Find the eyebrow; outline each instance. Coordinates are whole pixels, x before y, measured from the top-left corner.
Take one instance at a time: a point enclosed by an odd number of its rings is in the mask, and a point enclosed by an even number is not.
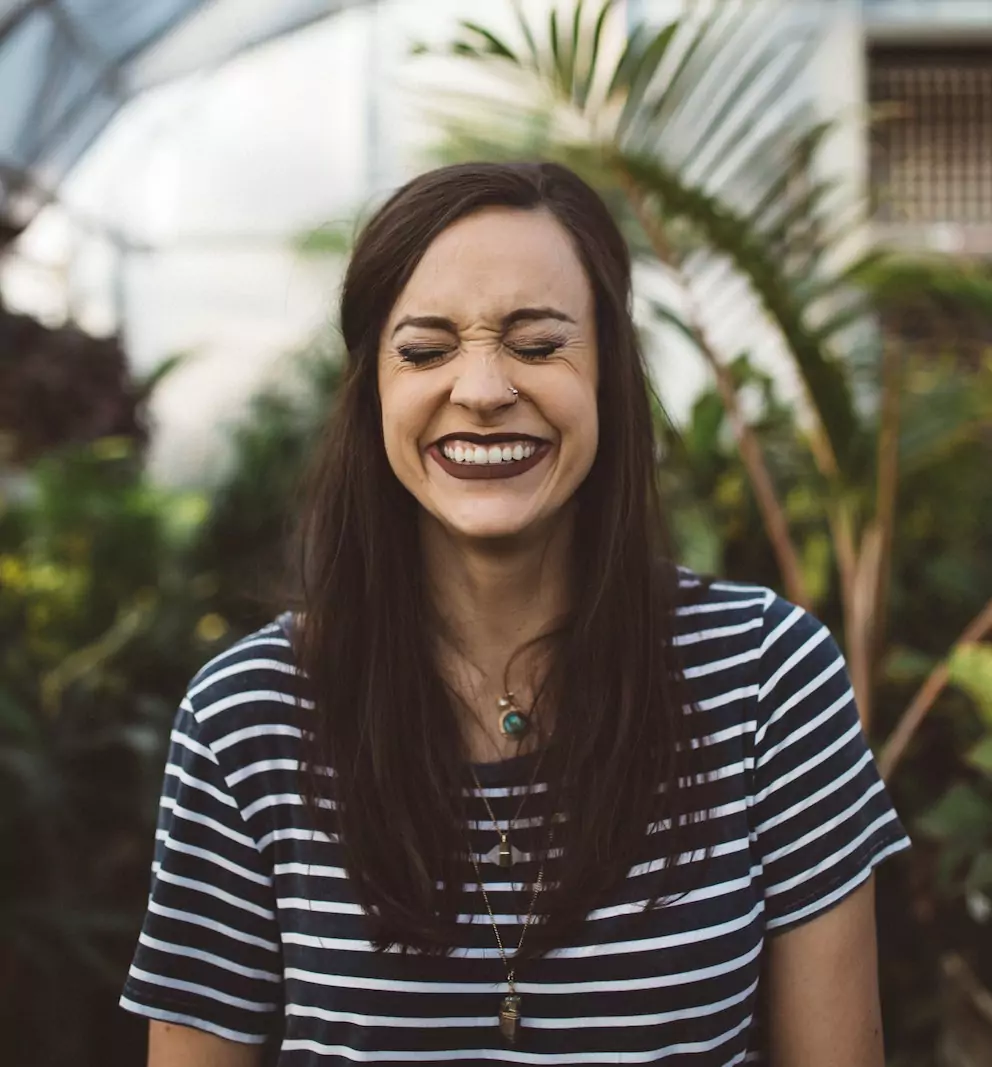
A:
[[[522,307],[510,312],[502,318],[501,325],[504,330],[519,322],[526,321],[539,321],[549,319],[575,324],[575,319],[561,310],[548,306],[543,307]],[[456,333],[457,329],[453,321],[443,316],[407,316],[399,321],[392,332],[392,337],[403,328],[410,326],[431,329],[443,330],[450,333]]]

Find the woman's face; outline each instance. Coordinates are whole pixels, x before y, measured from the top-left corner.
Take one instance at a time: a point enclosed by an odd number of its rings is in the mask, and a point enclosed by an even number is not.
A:
[[[547,212],[492,207],[454,223],[427,250],[393,308],[380,339],[378,377],[385,449],[394,473],[425,510],[453,536],[477,539],[500,539],[540,531],[559,519],[592,465],[598,442],[597,392],[598,368],[594,298],[589,281],[566,230]]]

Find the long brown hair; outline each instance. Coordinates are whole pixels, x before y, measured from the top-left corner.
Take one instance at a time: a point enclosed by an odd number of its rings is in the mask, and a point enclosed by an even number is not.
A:
[[[314,701],[313,733],[305,735],[307,766],[334,770],[306,780],[316,819],[341,836],[347,868],[373,925],[373,942],[439,953],[451,947],[464,873],[466,756],[454,702],[433,660],[432,617],[421,572],[416,502],[394,476],[384,451],[377,381],[379,338],[392,307],[430,243],[453,222],[489,206],[548,211],[570,234],[594,291],[600,366],[598,453],[578,493],[572,613],[554,639],[541,699],[554,708],[554,732],[543,757],[544,811],[564,814],[555,832],[554,886],[544,895],[531,953],[562,943],[638,859],[650,821],[670,817],[667,854],[673,858],[684,851],[688,797],[682,781],[693,773],[685,687],[672,640],[679,579],[668,554],[657,487],[648,380],[630,313],[631,275],[628,248],[600,197],[571,171],[551,163],[481,164],[447,166],[416,178],[394,194],[366,225],[357,241],[344,282],[339,319],[348,356],[343,382],[306,482],[300,547],[303,614],[295,641],[307,696]]]

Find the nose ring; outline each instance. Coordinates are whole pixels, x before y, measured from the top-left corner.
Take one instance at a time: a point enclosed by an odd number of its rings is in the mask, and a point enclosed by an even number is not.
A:
[[[510,392],[514,399],[515,402],[519,395],[519,390],[512,386],[508,387]]]

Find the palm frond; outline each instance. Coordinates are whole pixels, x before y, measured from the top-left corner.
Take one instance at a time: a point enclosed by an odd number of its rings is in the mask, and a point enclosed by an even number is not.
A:
[[[506,59],[516,65],[520,66],[520,59],[512,49],[496,34],[477,23],[465,19],[461,24],[462,29],[470,35],[479,38],[480,44],[476,45],[476,54]]]
[[[638,184],[656,197],[666,215],[687,218],[712,246],[727,255],[749,280],[765,309],[781,331],[792,352],[810,395],[814,398],[831,445],[837,458],[846,456],[857,431],[857,421],[845,377],[838,363],[825,353],[814,329],[806,324],[806,309],[796,301],[781,268],[768,247],[746,222],[729,208],[699,189],[683,184],[678,177],[655,159],[624,155],[616,161]]]
[[[589,44],[588,52],[583,61],[581,75],[578,62],[576,62],[572,91],[574,103],[581,112],[586,108],[598,71],[598,65],[604,27],[613,7],[613,0],[606,0],[599,12],[594,24]],[[579,19],[581,6],[577,8],[575,28],[581,34]],[[577,57],[579,53],[580,41],[576,40],[575,47]]]

